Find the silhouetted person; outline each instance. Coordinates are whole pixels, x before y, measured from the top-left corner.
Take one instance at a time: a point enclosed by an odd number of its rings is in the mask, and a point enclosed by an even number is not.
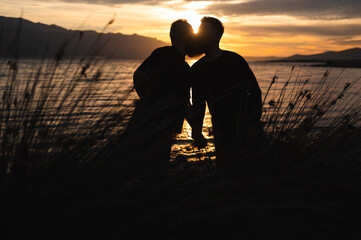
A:
[[[170,35],[172,46],[168,46],[156,49],[138,68],[135,72],[133,77],[135,89],[140,99],[138,102],[125,134],[127,140],[126,144],[131,147],[127,150],[133,153],[132,159],[139,164],[139,168],[145,170],[139,175],[146,176],[162,176],[166,172],[168,164],[173,136],[177,133],[181,131],[187,107],[189,104],[189,73],[190,67],[185,61],[185,57],[190,39],[194,36],[192,27],[184,20],[177,20],[171,26]]]
[[[196,144],[203,146],[205,140],[202,134],[202,127],[206,104],[207,101],[211,116],[216,150],[216,164],[218,169],[222,169],[231,161],[238,157],[241,153],[258,147],[262,138],[263,132],[260,122],[262,105],[261,92],[255,77],[244,58],[233,52],[219,49],[219,43],[224,31],[224,27],[218,19],[210,17],[204,17],[198,32],[198,40],[200,51],[205,53],[205,56],[195,63],[191,68],[191,81],[193,105],[189,121],[192,128],[192,136]]]

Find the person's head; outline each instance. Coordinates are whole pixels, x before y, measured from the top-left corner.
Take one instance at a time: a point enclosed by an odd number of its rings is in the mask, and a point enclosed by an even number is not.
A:
[[[188,50],[188,56],[193,57],[199,56],[211,49],[219,47],[219,43],[224,31],[224,27],[220,20],[216,18],[212,17],[205,17],[201,19],[201,24],[199,28],[197,33],[190,43]]]
[[[212,17],[207,17],[207,16],[202,18],[200,27],[199,28],[198,32],[198,36],[204,45],[206,51],[209,48],[214,46],[218,46],[221,38],[224,32],[224,28],[222,22],[216,18]]]
[[[181,45],[186,46],[188,43],[193,37],[193,35],[194,35],[192,26],[186,21],[188,20],[180,19],[172,23],[170,31],[170,36],[172,45]]]

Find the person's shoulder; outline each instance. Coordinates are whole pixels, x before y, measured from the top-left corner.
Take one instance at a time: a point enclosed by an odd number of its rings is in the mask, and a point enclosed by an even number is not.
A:
[[[168,61],[184,61],[184,56],[181,55],[181,54],[175,47],[171,46],[166,46],[158,48],[153,52],[153,53],[158,56],[162,58],[162,59],[166,59]]]
[[[158,64],[158,63],[162,61],[162,59],[166,59],[166,58],[168,54],[166,54],[167,50],[167,46],[165,47],[156,48],[155,50],[152,51],[152,52],[142,63],[138,68],[140,71],[146,71],[146,69],[147,69]]]
[[[223,56],[232,60],[236,60],[244,62],[246,62],[244,58],[239,54],[238,53],[226,50],[223,50]]]
[[[172,48],[169,46],[163,46],[165,47],[160,47],[155,49],[152,53],[153,54],[168,54],[171,50],[172,52]]]
[[[224,51],[224,56],[223,56],[226,62],[231,66],[237,66],[238,69],[240,67],[245,68],[249,68],[249,66],[247,62],[240,54],[230,51]]]
[[[157,48],[154,50],[153,51],[146,60],[146,61],[150,62],[148,61],[155,63],[153,62],[158,62],[163,60],[165,59],[169,59],[171,55],[172,50],[170,46],[163,46],[165,47],[161,47]]]

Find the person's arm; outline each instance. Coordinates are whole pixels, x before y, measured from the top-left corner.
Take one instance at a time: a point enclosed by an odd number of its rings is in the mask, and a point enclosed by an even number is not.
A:
[[[166,57],[161,54],[160,49],[155,49],[152,53],[137,69],[134,73],[133,78],[134,87],[138,95],[141,99],[144,98],[151,93],[154,88],[158,87],[158,82],[168,65],[168,59],[163,59]]]
[[[262,94],[256,78],[251,70],[249,69],[250,72],[249,75],[247,87],[249,96],[249,101],[248,108],[249,112],[248,117],[248,122],[259,122],[261,118],[262,112]]]
[[[146,74],[144,72],[139,69],[138,69],[134,72],[133,77],[133,81],[134,87],[140,99],[143,99],[146,95],[147,92],[149,92],[148,88],[148,84],[150,81]]]
[[[207,145],[206,140],[203,135],[202,133],[203,121],[204,118],[206,105],[204,95],[201,90],[202,90],[200,86],[198,86],[192,81],[191,80],[192,101],[192,105],[188,108],[188,112],[186,118],[192,129],[192,137],[194,140],[194,145],[198,146],[199,147],[204,147]]]
[[[244,110],[246,115],[245,117],[248,123],[255,122],[259,122],[262,114],[262,94],[256,78],[254,74],[250,68],[247,62],[241,57],[238,67],[241,71],[240,73],[242,85],[243,90],[245,99],[244,100],[246,104]]]

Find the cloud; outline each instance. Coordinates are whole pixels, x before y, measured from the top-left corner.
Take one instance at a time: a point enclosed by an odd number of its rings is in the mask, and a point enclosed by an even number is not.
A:
[[[267,15],[283,15],[309,19],[323,19],[330,20],[358,18],[361,18],[361,0],[252,0],[246,2],[236,3],[229,1],[217,2],[207,7],[204,12],[223,15],[256,15],[260,16]]]
[[[361,44],[361,40],[345,39],[333,39],[329,41],[331,42],[331,43],[339,45],[356,46],[360,46]]]
[[[165,0],[62,0],[63,2],[80,3],[98,4],[105,5],[127,4],[144,4],[151,5],[158,4],[164,2],[168,2]]]
[[[352,36],[361,35],[361,24],[334,24],[312,25],[293,25],[277,24],[279,25],[259,26],[255,25],[235,26],[230,25],[226,30],[237,31],[243,32],[247,36],[289,36],[301,35],[324,36],[336,36],[334,37],[343,36]]]
[[[263,16],[268,15],[283,15],[309,19],[340,19],[361,18],[361,0],[246,0],[241,2],[232,0],[211,0],[207,1],[201,0],[180,0],[176,1],[172,0],[59,0],[66,2],[72,2],[107,5],[128,4],[160,5],[167,4],[166,6],[176,9],[185,3],[196,2],[208,2],[211,4],[201,10],[203,14],[207,15],[211,14],[218,15],[234,16],[251,15]]]

